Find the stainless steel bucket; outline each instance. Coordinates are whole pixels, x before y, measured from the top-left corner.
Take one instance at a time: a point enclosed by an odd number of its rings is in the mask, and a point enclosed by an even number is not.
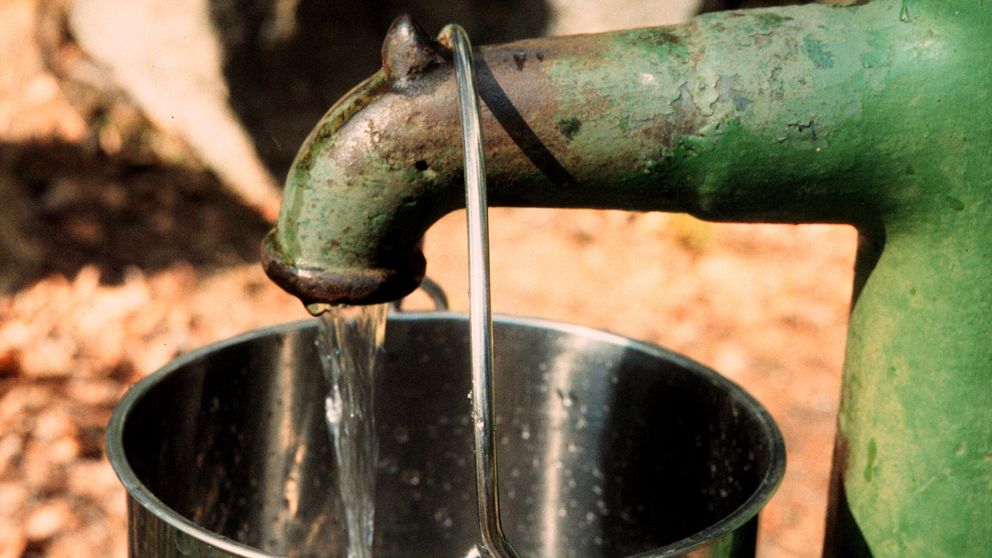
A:
[[[495,324],[496,385],[504,527],[511,541],[526,557],[701,556],[754,556],[757,514],[773,493],[784,472],[784,447],[779,430],[763,408],[736,385],[699,364],[663,349],[594,330],[534,320],[501,317]],[[110,426],[107,451],[129,495],[129,550],[133,557],[342,557],[334,461],[323,417],[324,384],[314,347],[315,321],[261,330],[188,354],[133,387],[118,406]],[[376,411],[381,443],[377,503],[375,557],[463,557],[477,540],[469,393],[467,322],[462,314],[393,314],[388,321],[385,362],[378,373]]]

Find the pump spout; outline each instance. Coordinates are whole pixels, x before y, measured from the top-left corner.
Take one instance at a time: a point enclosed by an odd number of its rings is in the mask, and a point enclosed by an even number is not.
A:
[[[908,38],[897,17],[875,21],[877,5],[854,8],[813,6],[790,10],[738,12],[702,17],[684,26],[524,41],[478,50],[477,58],[491,205],[685,211],[711,219],[733,220],[853,222],[880,208],[880,197],[872,185],[889,183],[913,156],[904,148],[895,161],[872,147],[897,142],[898,125],[871,116],[875,99],[883,95],[885,67],[868,77],[860,60],[884,62],[892,53],[878,47],[875,33],[884,32],[899,42]],[[463,205],[460,133],[453,73],[447,51],[407,18],[399,18],[390,29],[382,49],[383,69],[346,95],[324,117],[301,148],[288,176],[277,228],[265,241],[263,259],[272,279],[307,302],[364,304],[400,298],[416,287],[426,266],[418,243],[432,222]]]
[[[967,2],[929,3],[943,8],[917,8],[907,17],[904,1],[878,0],[847,7],[815,6],[709,14],[683,26],[524,41],[479,50],[477,56],[491,205],[684,211],[713,220],[792,222],[843,222],[872,227],[908,202],[905,169],[933,148],[919,139],[938,119],[907,118],[904,108],[920,100],[920,76],[937,85],[959,65],[946,63],[954,50],[941,48],[959,39],[950,25],[939,35],[925,36],[921,25],[907,25],[905,18],[961,19],[980,9]],[[383,68],[334,105],[305,141],[289,173],[277,226],[263,243],[265,269],[277,283],[307,302],[365,304],[396,299],[415,289],[426,268],[419,241],[431,223],[462,205],[461,152],[453,74],[447,51],[405,16],[393,24],[382,47]]]

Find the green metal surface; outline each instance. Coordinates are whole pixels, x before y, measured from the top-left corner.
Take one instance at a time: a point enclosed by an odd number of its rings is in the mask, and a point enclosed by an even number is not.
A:
[[[846,7],[819,5],[710,14],[683,26],[528,41],[480,49],[478,56],[491,205],[678,210],[716,221],[855,224],[861,233],[844,379],[826,556],[982,556],[992,547],[992,87],[992,1],[876,0]],[[307,301],[363,303],[398,297],[413,289],[424,271],[419,238],[434,221],[463,204],[457,112],[451,69],[433,43],[402,22],[391,31],[384,54],[386,67],[335,105],[305,143],[289,176],[280,219],[263,250],[269,275]]]

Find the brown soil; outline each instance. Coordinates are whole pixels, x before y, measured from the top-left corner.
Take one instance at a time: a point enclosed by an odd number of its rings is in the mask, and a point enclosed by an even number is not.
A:
[[[35,43],[38,1],[0,0],[0,45],[13,63],[0,68],[0,558],[125,556],[125,496],[104,456],[104,435],[111,411],[126,387],[185,351],[257,327],[307,317],[300,305],[266,281],[254,259],[265,223],[225,194],[219,183],[179,147],[129,151],[148,125],[123,102],[84,111],[70,84],[55,76]],[[493,303],[497,312],[544,317],[596,327],[664,345],[716,368],[753,393],[774,414],[787,440],[789,467],[783,486],[762,517],[760,556],[771,557],[819,555],[856,234],[850,228],[707,224],[682,216],[591,211],[499,210],[492,212]],[[466,308],[465,225],[457,214],[436,225],[427,236],[428,273],[452,295],[454,309]]]

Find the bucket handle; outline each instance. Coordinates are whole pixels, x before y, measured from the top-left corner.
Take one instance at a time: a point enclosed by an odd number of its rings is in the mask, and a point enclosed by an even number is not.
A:
[[[444,312],[449,310],[449,304],[447,295],[439,284],[428,277],[424,277],[418,289],[423,291],[430,299],[434,305],[433,311],[438,312]],[[392,302],[392,309],[398,312],[403,312],[402,303],[407,299],[403,298]]]

